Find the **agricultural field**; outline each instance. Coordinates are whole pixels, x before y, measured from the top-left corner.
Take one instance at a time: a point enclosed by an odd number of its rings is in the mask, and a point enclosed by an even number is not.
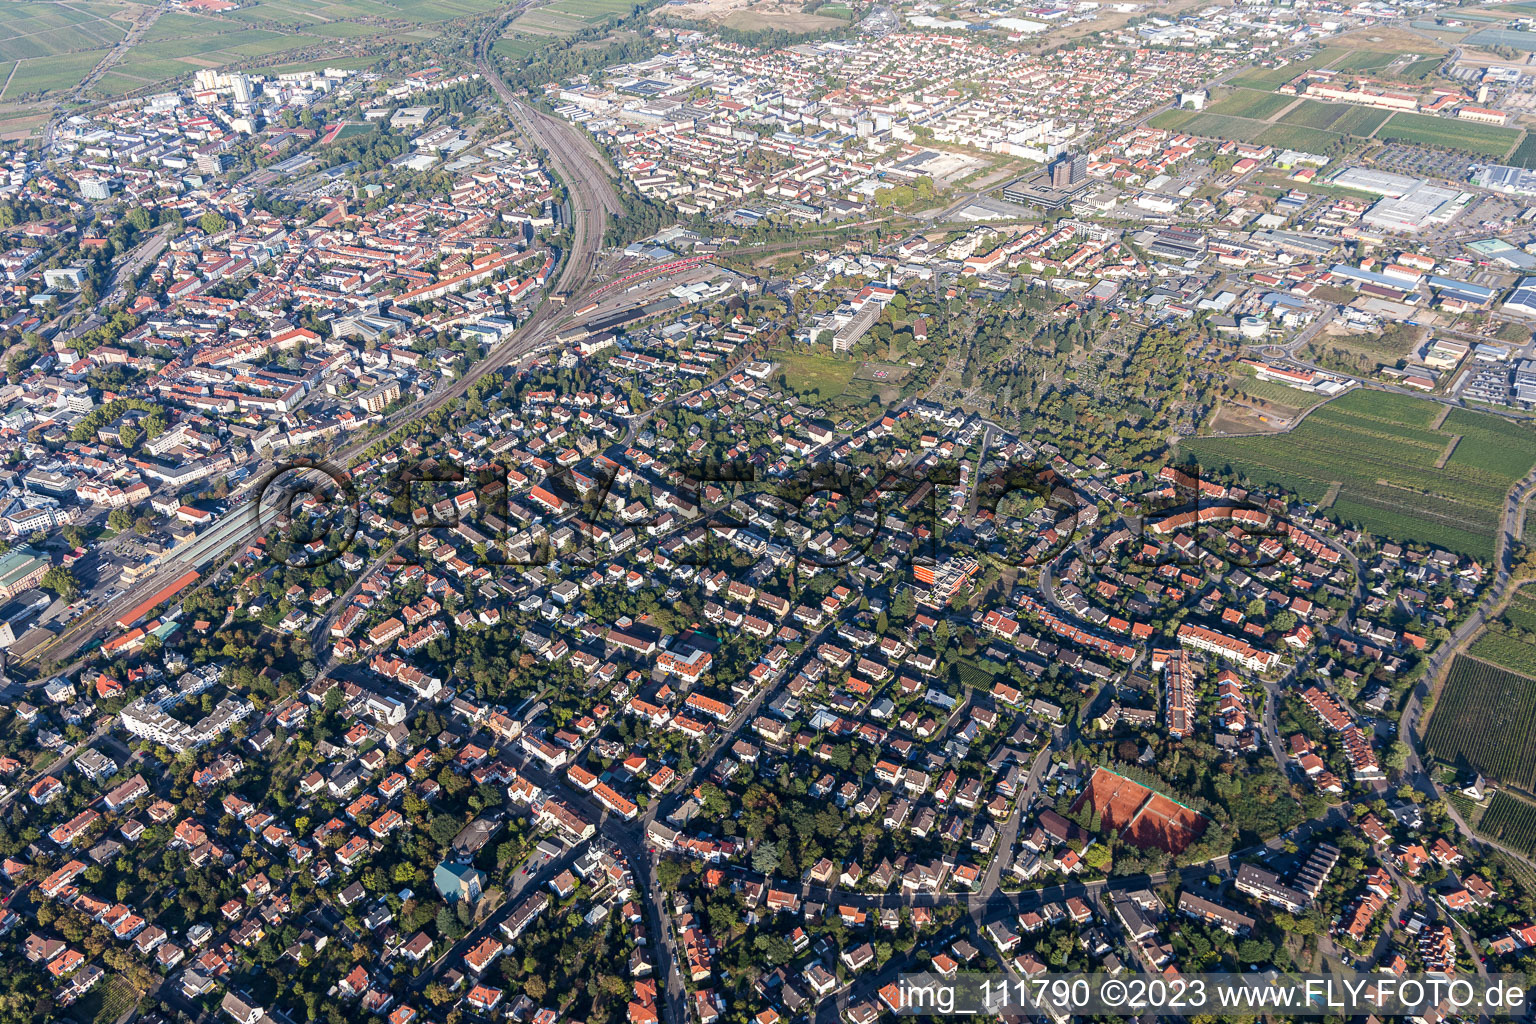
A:
[[[1510,848],[1527,852],[1536,852],[1536,805],[1499,790],[1493,794],[1488,807],[1477,824],[1476,831]]]
[[[628,16],[636,8],[636,0],[555,0],[555,2],[531,9],[518,16],[494,47],[497,52],[513,60],[523,60],[547,44],[551,38],[560,39],[570,37],[591,27]]]
[[[1272,123],[1253,119],[1203,111],[1178,110],[1165,112],[1154,117],[1150,123],[1153,127],[1175,131],[1182,131],[1205,137],[1246,142],[1316,152],[1324,150],[1339,137],[1335,134],[1280,122]]]
[[[1243,88],[1237,88],[1208,107],[1210,113],[1263,120],[1270,117],[1292,103],[1295,98],[1277,93]]]
[[[1392,115],[1391,119],[1377,132],[1377,137],[1385,141],[1397,141],[1462,150],[1469,153],[1502,158],[1521,137],[1521,129],[1489,125],[1474,124],[1440,117],[1399,112]]]
[[[443,22],[477,16],[500,6],[498,0],[255,0],[234,11],[213,15],[167,11],[92,89],[102,96],[116,96],[147,88],[203,68],[222,67],[323,44],[329,40],[353,40],[380,37],[411,42],[438,34]],[[132,17],[119,11],[143,9],[116,2],[100,7],[111,15],[83,21],[74,34],[76,52],[31,68],[24,59],[4,99],[76,84],[107,51],[100,48],[121,40]],[[552,17],[563,18],[573,32],[616,11],[629,12],[632,0],[559,0],[549,8]],[[31,37],[18,27],[10,44],[0,40],[0,58],[32,56],[22,51]],[[78,8],[41,4],[3,4],[4,8],[38,7],[74,11]],[[0,27],[6,27],[8,16],[0,12]]]
[[[1291,433],[1271,437],[1195,439],[1182,444],[1184,451],[1211,469],[1228,468],[1255,483],[1282,486],[1313,502],[1322,498],[1335,481],[1341,485],[1330,515],[1380,536],[1431,543],[1484,560],[1491,559],[1504,499],[1510,486],[1536,464],[1536,441],[1523,429],[1490,414],[1454,409],[1438,429],[1430,429],[1440,407],[1429,401],[1367,390],[1356,390],[1317,409]],[[1463,437],[1442,469],[1434,468],[1454,434]]]
[[[1509,158],[1508,162],[1512,165],[1527,168],[1536,168],[1536,132],[1528,132],[1521,143]]]
[[[1536,791],[1536,680],[1465,655],[1456,656],[1425,731],[1425,746],[1430,755],[1447,763],[1474,768],[1486,777],[1529,792]]]
[[[56,55],[46,58],[26,59],[18,62],[0,94],[0,98],[9,103],[29,97],[72,89],[106,56],[109,50],[90,50]]]
[[[1261,381],[1254,374],[1251,368],[1244,366],[1241,372],[1229,375],[1229,383],[1247,397],[1274,409],[1278,413],[1289,415],[1319,402],[1319,396],[1272,381]]]
[[[106,2],[75,6],[58,3],[6,3],[0,6],[0,60],[12,61],[27,58],[49,57],[73,51],[97,49],[115,44],[123,38],[132,19],[141,9],[129,5]]]
[[[1360,137],[1368,137],[1387,120],[1390,113],[1366,107],[1306,99],[1278,119],[1281,123],[1341,134],[1348,134]]]
[[[1467,41],[1474,46],[1489,47],[1499,46],[1510,48],[1527,53],[1536,52],[1536,32],[1499,28],[1486,28],[1469,37]]]

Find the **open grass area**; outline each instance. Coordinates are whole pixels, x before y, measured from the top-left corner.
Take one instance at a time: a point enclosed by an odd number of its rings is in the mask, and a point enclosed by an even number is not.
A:
[[[1510,486],[1536,463],[1536,440],[1529,431],[1489,414],[1454,409],[1438,430],[1429,428],[1440,408],[1430,401],[1358,389],[1314,411],[1295,431],[1275,437],[1194,439],[1181,447],[1212,470],[1227,467],[1256,484],[1280,485],[1313,502],[1322,498],[1334,480],[1342,484],[1330,515],[1380,536],[1433,544],[1485,560],[1491,557],[1504,499]],[[1434,468],[1453,434],[1463,437],[1443,469]]]
[[[1241,73],[1230,80],[1230,84],[1244,87],[1271,90],[1292,80],[1307,70],[1316,67],[1325,67],[1348,51],[1325,48],[1306,61],[1294,61],[1278,68],[1252,68]]]
[[[1393,140],[1461,150],[1471,153],[1502,158],[1521,137],[1520,129],[1503,126],[1477,124],[1433,116],[1399,112],[1392,115],[1391,119],[1378,131],[1377,137],[1385,141]]]
[[[1425,746],[1431,756],[1448,763],[1472,768],[1488,778],[1529,791],[1536,785],[1536,680],[1471,656],[1457,655],[1425,729]]]
[[[771,354],[770,358],[779,364],[779,372],[783,375],[786,387],[809,401],[827,401],[842,394],[858,370],[859,365],[855,360],[805,352],[779,351]]]

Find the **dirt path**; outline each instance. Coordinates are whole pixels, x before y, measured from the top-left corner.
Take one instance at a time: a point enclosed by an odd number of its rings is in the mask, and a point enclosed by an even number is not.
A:
[[[1430,426],[1430,430],[1439,430],[1451,410],[1452,406],[1445,405],[1435,420]]]
[[[1295,100],[1268,118],[1265,118],[1266,123],[1275,123],[1293,110],[1302,105],[1305,101],[1305,97],[1298,96]]]
[[[1330,508],[1336,500],[1340,492],[1342,485],[1342,481],[1331,481],[1328,490],[1320,501],[1318,506],[1319,510]]]
[[[1433,467],[1438,470],[1443,468],[1453,453],[1462,437],[1461,435],[1452,435],[1449,440],[1446,447],[1439,457]]]

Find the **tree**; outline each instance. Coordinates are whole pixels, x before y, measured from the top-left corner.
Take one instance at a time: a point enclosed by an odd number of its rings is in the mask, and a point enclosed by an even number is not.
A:
[[[781,854],[778,844],[773,842],[762,842],[757,845],[752,854],[753,869],[765,875],[771,875],[778,869],[781,859]]]
[[[439,935],[453,941],[463,936],[464,930],[453,911],[448,906],[443,906],[436,914],[435,923]]]
[[[79,586],[77,581],[70,570],[61,566],[54,566],[45,572],[41,581],[41,586],[67,601],[72,601],[79,595]]]
[[[450,815],[440,815],[433,818],[429,827],[430,834],[439,847],[446,847],[458,833],[462,827],[462,823]]]
[[[199,217],[198,226],[207,234],[212,235],[220,233],[227,229],[228,223],[224,217],[216,212],[211,211]]]
[[[127,509],[119,507],[112,509],[108,516],[108,526],[117,533],[132,528],[133,517]]]

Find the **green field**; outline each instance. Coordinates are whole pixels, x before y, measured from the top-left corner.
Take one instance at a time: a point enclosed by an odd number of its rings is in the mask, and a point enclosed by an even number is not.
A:
[[[1280,118],[1281,123],[1342,134],[1367,137],[1388,118],[1389,112],[1349,104],[1325,102],[1306,98],[1296,107]]]
[[[769,356],[773,361],[778,362],[788,388],[803,397],[824,401],[842,394],[858,370],[859,364],[854,360],[803,352],[774,352]]]
[[[1180,446],[1202,464],[1216,470],[1226,466],[1255,483],[1282,486],[1313,502],[1320,499],[1335,480],[1342,485],[1329,515],[1381,536],[1429,543],[1485,560],[1491,558],[1505,495],[1512,484],[1536,465],[1536,434],[1492,415],[1454,409],[1438,430],[1429,429],[1440,408],[1430,401],[1360,389],[1316,409],[1294,432],[1268,437],[1194,439]],[[1454,434],[1462,437],[1443,469],[1434,468]]]
[[[1518,128],[1475,124],[1440,117],[1399,112],[1392,115],[1391,120],[1377,132],[1377,137],[1385,141],[1400,141],[1461,150],[1475,154],[1502,157],[1522,135]]]
[[[1536,852],[1536,806],[1503,792],[1494,792],[1487,809],[1477,824],[1476,831],[1508,847],[1529,853]]]
[[[1342,71],[1373,71],[1385,68],[1398,58],[1399,54],[1392,52],[1385,52],[1365,50],[1356,50],[1346,54],[1333,64],[1333,68]]]
[[[1219,100],[1208,108],[1210,113],[1265,120],[1293,102],[1295,98],[1276,93],[1251,89],[1239,88]]]
[[[1536,680],[1463,655],[1457,655],[1425,730],[1425,746],[1430,755],[1448,763],[1472,767],[1486,777],[1531,792],[1536,786]]]
[[[637,5],[635,0],[555,0],[545,8],[588,23],[596,23],[616,16],[623,17],[631,13]]]

